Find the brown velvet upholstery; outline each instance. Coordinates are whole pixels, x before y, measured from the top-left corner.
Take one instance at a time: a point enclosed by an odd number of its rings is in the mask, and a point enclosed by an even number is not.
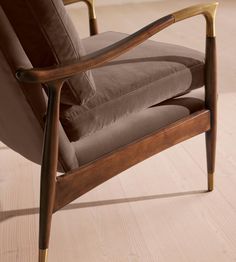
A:
[[[31,1],[27,0],[0,0],[1,5],[13,28],[16,33],[25,52],[34,67],[44,67],[74,60],[79,58],[85,54],[84,48],[74,27],[64,7],[62,0],[35,0]],[[61,102],[64,104],[81,104],[87,101],[95,92],[95,87],[91,72],[85,72],[74,77],[65,83],[65,87],[62,91]]]
[[[61,117],[61,121],[70,140],[75,141],[105,127],[123,117],[142,110],[163,101],[204,85],[204,55],[197,51],[183,47],[164,43],[160,43],[149,40],[131,51],[121,56],[107,65],[103,67],[93,70],[93,74],[96,85],[96,95],[85,104],[81,106],[74,105],[66,110],[62,110]],[[83,41],[88,53],[109,45],[125,37],[125,34],[113,32],[107,32],[96,36],[88,38]]]
[[[54,213],[106,181],[146,159],[172,146],[202,133],[206,133],[206,143],[208,182],[208,191],[213,191],[214,181],[217,123],[216,49],[216,45],[213,28],[216,3],[187,8],[166,16],[157,20],[128,37],[122,33],[108,32],[83,40],[88,53],[93,53],[78,61],[84,53],[83,47],[65,11],[62,0],[0,0],[0,141],[34,162],[41,164],[39,223],[39,261],[46,262],[48,253],[52,218]],[[207,19],[206,56],[199,52],[179,46],[151,41],[145,41],[158,32],[178,21],[198,14],[203,13]],[[85,0],[89,8],[90,28],[92,33],[97,31],[93,1]],[[91,75],[85,72],[88,68],[93,69],[96,91]],[[34,67],[45,67],[56,64],[50,68],[39,69]],[[64,175],[58,176],[58,171],[62,171]],[[113,57],[119,57],[107,64]],[[43,159],[41,160],[42,144],[43,148]],[[206,101],[202,98],[205,90]],[[24,84],[22,83],[39,83],[43,84]],[[69,80],[63,87],[64,80]],[[133,50],[124,54],[129,49]],[[205,84],[205,89],[200,88]],[[61,126],[60,118],[63,122]]]
[[[162,128],[192,113],[204,108],[204,90],[201,88],[178,98],[169,100],[160,104],[123,118],[119,120],[107,127],[77,141],[72,143],[75,148],[76,154],[78,159],[79,165],[83,165],[115,150],[157,130]]]
[[[85,106],[76,106],[76,109],[80,108],[84,115],[84,121],[75,122],[75,127],[86,125],[84,130],[88,130],[87,125],[100,123],[97,118],[104,112],[106,118],[107,116],[107,111],[118,114],[116,122],[105,128],[79,140],[74,143],[70,142],[61,125],[60,127],[59,146],[59,164],[58,168],[61,172],[70,170],[110,152],[114,149],[141,137],[141,136],[160,128],[187,115],[192,111],[196,111],[203,107],[203,101],[194,98],[181,100],[182,99],[171,99],[168,104],[179,103],[182,105],[160,105],[141,111],[136,109],[127,116],[116,110],[119,108],[123,111],[123,107],[118,107],[120,101],[102,109],[103,105],[109,105],[105,101],[110,98],[115,98],[119,93],[126,92],[125,81],[130,79],[122,78],[121,87],[117,85],[115,80],[111,82],[110,90],[108,84],[109,78],[100,78],[108,69],[108,72],[116,72],[120,62],[117,61],[126,59],[127,56],[123,56],[118,60],[116,60],[117,65],[112,65],[94,70],[94,74],[99,87],[97,95]],[[43,118],[46,108],[45,96],[40,85],[32,85],[20,84],[15,77],[15,72],[17,68],[22,67],[31,68],[32,66],[18,38],[0,5],[0,77],[1,81],[0,86],[0,140],[14,150],[34,162],[40,164],[41,160],[44,121]],[[202,55],[185,48],[178,47],[181,57],[183,52],[194,54],[194,59],[186,60],[184,63],[195,61],[199,66],[199,78],[194,78],[195,74],[188,73],[189,69],[185,69],[185,65],[176,63],[177,66],[183,68],[186,73],[186,84],[183,88],[178,85],[173,86],[179,94],[190,87],[195,88],[202,85],[202,81],[201,74],[203,65]],[[94,37],[84,40],[88,52],[102,47],[113,41],[118,40],[125,35],[111,33],[108,33],[95,37],[100,39],[95,47],[93,43]],[[86,119],[88,116],[87,109],[98,102],[101,102],[101,110],[90,119]],[[145,45],[141,45],[142,55],[153,56],[153,51],[151,54],[145,49]],[[128,58],[137,57],[137,49],[128,53]],[[161,100],[170,97],[165,95],[166,89],[162,89]],[[131,68],[129,63],[125,63],[124,66],[130,73]],[[176,52],[176,47],[171,45],[167,45],[171,50]],[[173,96],[171,85],[166,85],[171,94],[169,95]],[[149,40],[147,43],[152,48],[155,43]],[[151,65],[157,61],[153,62],[147,61],[144,65]],[[127,90],[131,91],[133,86],[128,85]],[[166,64],[158,61],[158,66]],[[160,100],[156,97],[152,104]],[[105,96],[103,92],[106,88],[108,91]],[[139,63],[137,63],[135,68],[139,70]],[[129,103],[128,97],[123,105]],[[134,104],[134,106],[139,104],[141,100]],[[125,71],[122,65],[121,72]],[[150,77],[148,87],[152,79]],[[116,77],[123,77],[123,74]],[[159,43],[158,46],[164,46]],[[96,110],[90,110],[96,113]],[[196,95],[191,93],[193,97]],[[145,106],[149,106],[149,102]],[[106,126],[107,122],[103,125]]]
[[[43,127],[44,125],[43,118],[46,108],[46,102],[40,85],[32,85],[20,84],[16,79],[14,75],[17,68],[22,67],[32,67],[19,41],[0,6],[0,81],[0,140],[14,150],[30,160],[40,164],[41,162],[41,158],[43,138]],[[66,171],[78,165],[74,149],[66,136],[62,127],[60,127],[59,171]]]

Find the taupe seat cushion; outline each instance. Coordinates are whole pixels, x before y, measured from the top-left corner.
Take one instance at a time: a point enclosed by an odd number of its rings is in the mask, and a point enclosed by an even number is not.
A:
[[[71,144],[74,146],[79,165],[83,165],[96,159],[117,149],[154,132],[197,111],[204,109],[204,92],[203,87],[199,89],[195,90],[188,94],[174,99],[169,100],[157,105],[130,115],[119,120],[107,127],[81,139],[75,142]]]
[[[156,104],[204,85],[204,55],[197,51],[179,46],[151,41],[146,41],[145,43],[132,50],[105,66],[92,71],[96,85],[96,92],[95,96],[82,106],[74,106],[62,110],[61,115],[61,121],[70,140],[75,141],[82,137],[86,136],[99,130],[125,116],[142,110]],[[109,45],[127,36],[126,34],[111,32],[107,32],[96,36],[85,39],[83,42],[87,52],[92,52]]]
[[[0,0],[0,3],[3,10],[11,24],[21,44],[33,67],[45,67],[63,63],[77,59],[86,54],[82,43],[79,38],[78,34],[71,21],[66,11],[62,0]],[[66,82],[64,88],[62,89],[61,102],[64,104],[81,104],[87,101],[95,92],[95,87],[91,72],[84,72],[72,78]]]

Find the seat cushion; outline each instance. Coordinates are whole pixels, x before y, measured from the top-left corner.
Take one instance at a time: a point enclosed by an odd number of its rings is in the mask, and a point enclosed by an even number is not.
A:
[[[88,163],[119,148],[135,141],[158,130],[195,112],[204,109],[204,91],[202,87],[184,96],[169,100],[162,103],[122,118],[109,126],[97,132],[72,143],[75,149],[76,155],[80,166]]]
[[[96,85],[96,92],[95,96],[82,106],[73,106],[61,111],[61,120],[68,136],[71,141],[75,141],[82,137],[89,135],[99,130],[125,116],[138,112],[151,106],[204,85],[204,55],[197,51],[180,46],[157,42],[149,40],[132,50],[104,66],[93,70],[93,74]],[[88,53],[105,47],[127,36],[126,34],[113,32],[107,32],[96,36],[85,39],[83,42]]]
[[[34,67],[45,67],[63,63],[77,59],[84,55],[85,51],[82,43],[66,11],[62,0],[16,0],[12,1],[6,0],[0,0],[1,6],[12,26],[27,56]],[[66,82],[64,87],[62,90],[61,102],[64,104],[81,104],[87,101],[95,92],[95,87],[91,72],[86,72],[78,75]]]

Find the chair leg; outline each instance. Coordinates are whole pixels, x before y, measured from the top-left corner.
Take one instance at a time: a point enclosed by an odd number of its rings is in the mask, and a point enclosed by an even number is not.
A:
[[[57,82],[52,84],[48,84],[49,89],[48,94],[49,99],[48,100],[47,116],[44,131],[43,156],[42,160],[41,175],[40,203],[40,210],[39,233],[39,262],[47,262],[47,256],[49,243],[51,227],[52,218],[54,206],[56,187],[56,181],[58,161],[58,139],[59,133],[58,129],[59,125],[59,116],[60,94],[62,82]]]
[[[49,187],[45,187],[43,181],[44,181],[41,177],[41,188],[40,205],[40,209],[39,230],[39,262],[47,262],[48,250],[50,237],[51,227],[52,218],[53,212],[53,208],[55,193],[55,183],[54,183]]]
[[[51,227],[52,216],[52,212],[45,212],[46,209],[43,207],[41,207],[40,213],[40,217],[39,236],[39,257],[38,261],[41,262],[47,262],[48,252],[49,243]]]
[[[206,148],[207,162],[208,180],[208,190],[209,192],[213,191],[214,187],[214,178],[215,166],[216,148],[216,127],[205,133],[206,139]]]
[[[205,88],[205,96],[206,108],[210,109],[211,115],[211,129],[206,132],[206,146],[207,160],[208,182],[208,192],[213,191],[214,187],[214,175],[215,167],[216,147],[217,125],[217,91],[216,68],[216,42],[215,37],[208,37],[206,41],[206,56],[205,77],[206,81]]]

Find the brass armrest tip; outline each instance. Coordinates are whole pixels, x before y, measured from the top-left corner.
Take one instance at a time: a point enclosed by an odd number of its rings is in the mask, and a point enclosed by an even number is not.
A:
[[[178,11],[173,13],[172,14],[175,20],[175,22],[178,22],[191,17],[199,15],[203,15],[206,19],[207,25],[207,36],[210,37],[215,37],[215,21],[216,11],[219,4],[219,2],[214,2],[210,3],[202,4],[191,6],[189,7]]]

